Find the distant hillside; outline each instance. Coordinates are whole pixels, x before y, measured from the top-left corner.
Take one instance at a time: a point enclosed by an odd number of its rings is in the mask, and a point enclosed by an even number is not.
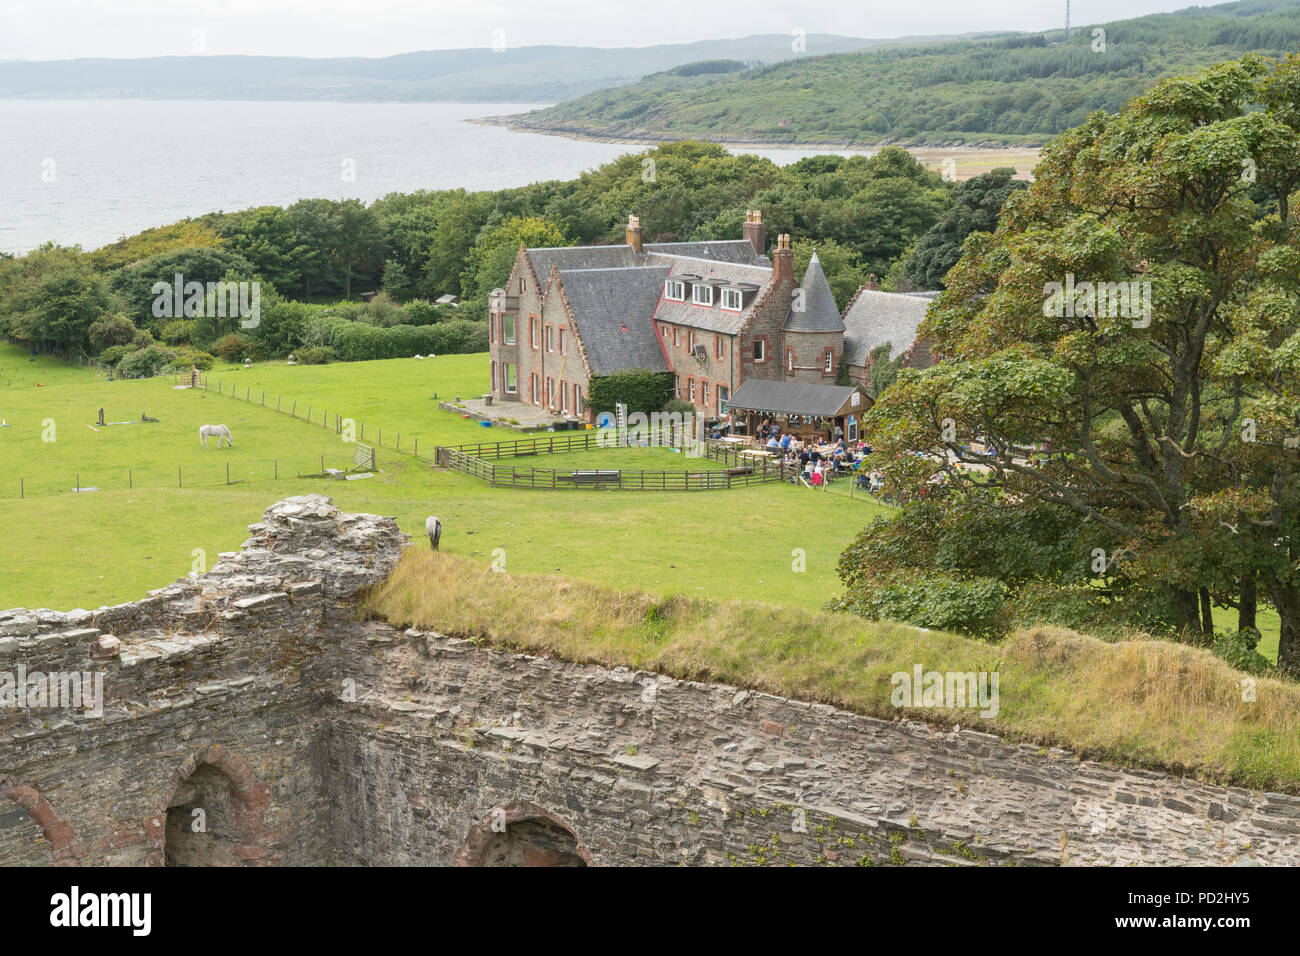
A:
[[[1249,0],[1103,24],[1104,49],[1093,26],[1076,27],[1067,41],[1062,31],[903,45],[789,61],[725,74],[684,75],[663,73],[617,89],[599,91],[543,110],[497,120],[516,127],[580,136],[647,141],[689,138],[729,142],[862,144],[897,142],[912,144],[1038,144],[1079,123],[1094,109],[1113,111],[1161,77],[1186,72],[1253,51],[1276,55],[1300,49],[1300,4],[1295,0]]]
[[[636,48],[598,48],[555,46],[508,47],[499,53],[487,48],[419,52],[382,58],[321,58],[202,55],[137,59],[95,59],[0,62],[0,98],[48,98],[121,97],[175,99],[530,102],[556,101],[636,81],[645,76],[699,61],[735,60],[745,65],[768,64],[802,55],[814,56],[855,50],[892,41],[813,34],[806,36],[806,54],[794,53],[790,35],[768,35]]]

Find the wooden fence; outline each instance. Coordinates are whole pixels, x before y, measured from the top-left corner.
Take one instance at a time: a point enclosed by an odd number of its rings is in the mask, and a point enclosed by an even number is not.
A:
[[[617,470],[524,468],[493,463],[502,459],[606,447],[597,443],[596,432],[570,435],[549,435],[544,438],[438,447],[435,458],[438,465],[458,471],[495,486],[524,488],[563,489],[604,487],[644,491],[681,491],[718,490],[790,479],[794,472],[769,456],[748,456],[724,443],[706,442],[703,447],[704,457],[728,466],[725,470],[690,471],[642,470],[621,469]]]

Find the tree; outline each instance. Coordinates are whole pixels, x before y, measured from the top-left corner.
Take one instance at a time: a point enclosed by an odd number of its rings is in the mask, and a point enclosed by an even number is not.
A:
[[[1297,247],[1294,218],[1285,199],[1300,182],[1300,129],[1294,108],[1296,58],[1270,69],[1252,57],[1159,83],[1116,115],[1095,114],[1046,150],[1032,186],[1008,198],[994,234],[973,234],[920,332],[944,360],[925,372],[905,370],[867,417],[867,430],[899,487],[920,490],[937,467],[958,485],[965,480],[953,462],[990,464],[1008,502],[1039,502],[1066,509],[1089,521],[1105,564],[1118,559],[1136,576],[1163,583],[1175,608],[1174,626],[1189,639],[1209,642],[1211,588],[1224,585],[1225,574],[1210,567],[1209,554],[1233,533],[1214,521],[1230,501],[1275,536],[1286,534],[1295,455],[1271,460],[1272,470],[1251,477],[1233,459],[1260,451],[1238,449],[1242,408],[1254,397],[1240,351],[1249,347],[1291,400],[1297,370],[1290,357],[1300,343],[1285,333],[1296,326]],[[1300,659],[1300,621],[1283,600],[1277,606],[1284,619],[1280,663],[1295,670]],[[1297,576],[1294,565],[1259,564],[1244,549],[1240,565],[1283,592]],[[1263,216],[1249,194],[1261,185],[1279,197],[1280,216]],[[1054,455],[1042,468],[1011,451],[1047,441]],[[945,448],[951,459],[940,462],[906,454],[907,450]],[[974,440],[990,442],[1003,453],[992,461],[971,451]],[[1263,334],[1267,327],[1280,343],[1274,349]],[[1243,173],[1259,170],[1255,184]]]
[[[903,265],[904,274],[920,289],[942,289],[944,277],[960,257],[964,239],[973,232],[992,232],[997,224],[998,215],[1007,196],[1017,190],[1026,188],[1028,183],[1014,179],[1015,169],[999,168],[958,184],[953,192],[949,206],[938,221],[920,238]]]
[[[530,247],[564,246],[572,244],[556,224],[534,217],[512,217],[495,226],[485,228],[467,257],[465,269],[460,282],[463,297],[467,299],[484,299],[493,288],[503,286],[512,269],[520,246]]]
[[[381,291],[393,299],[400,301],[406,297],[410,290],[412,283],[402,264],[394,258],[386,260],[381,281]]]

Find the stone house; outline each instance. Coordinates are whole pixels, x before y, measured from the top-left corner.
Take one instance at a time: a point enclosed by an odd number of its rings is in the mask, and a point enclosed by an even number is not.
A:
[[[779,235],[769,254],[760,212],[748,211],[740,240],[644,244],[637,216],[629,216],[624,245],[520,249],[505,287],[493,291],[489,301],[491,390],[496,402],[527,402],[564,417],[593,421],[599,411],[587,403],[592,379],[637,369],[673,373],[676,397],[691,402],[705,419],[725,416],[729,398],[749,378],[834,385],[846,354],[858,355],[815,253],[800,283],[795,277],[790,236]],[[853,328],[862,336],[863,319],[856,315]]]

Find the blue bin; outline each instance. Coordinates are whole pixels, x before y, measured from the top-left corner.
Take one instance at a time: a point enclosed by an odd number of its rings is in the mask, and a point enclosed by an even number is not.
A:
[[[491,428],[491,421],[480,421],[479,423],[481,427],[487,428]]]

